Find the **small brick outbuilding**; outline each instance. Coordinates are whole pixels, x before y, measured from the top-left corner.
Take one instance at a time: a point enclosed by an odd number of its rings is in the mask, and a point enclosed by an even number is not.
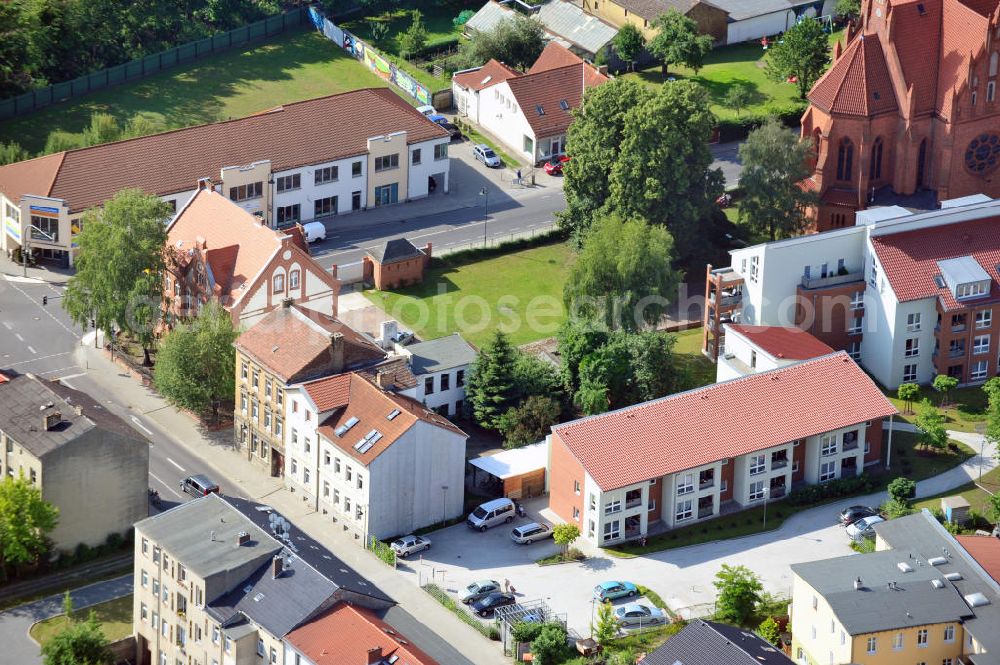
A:
[[[373,284],[376,289],[385,290],[419,283],[423,281],[424,273],[431,260],[432,252],[432,244],[428,242],[423,249],[419,249],[405,238],[398,238],[387,242],[376,248],[369,249],[363,260],[363,273],[365,281]]]

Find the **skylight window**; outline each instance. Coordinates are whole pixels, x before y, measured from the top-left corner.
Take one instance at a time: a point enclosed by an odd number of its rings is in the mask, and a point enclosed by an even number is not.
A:
[[[916,7],[919,15],[922,16],[926,15],[926,9],[924,4],[922,3],[918,3]]]
[[[373,429],[354,445],[354,449],[363,454],[369,451],[383,436],[378,430]]]
[[[391,421],[392,420],[400,414],[400,410],[398,409],[393,409],[387,416],[387,420]]]
[[[543,107],[541,104],[537,104],[536,107],[536,111],[539,116],[544,116],[545,114]]]
[[[335,429],[335,434],[339,437],[343,437],[343,435],[359,422],[359,418],[353,416],[346,421],[346,422]]]
[[[565,111],[568,111],[570,107],[567,101],[568,100],[562,99],[564,100],[560,100],[559,104],[561,109]]]

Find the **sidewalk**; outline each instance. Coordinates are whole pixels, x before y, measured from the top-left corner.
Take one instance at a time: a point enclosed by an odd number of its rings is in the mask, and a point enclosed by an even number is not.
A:
[[[171,407],[152,390],[143,388],[114,365],[89,343],[76,348],[75,355],[82,366],[89,366],[88,376],[132,410],[172,434],[175,443],[186,448],[205,462],[213,476],[219,478],[223,485],[236,485],[251,498],[271,506],[396,600],[400,607],[419,619],[423,624],[463,654],[475,654],[474,662],[490,665],[507,663],[498,645],[488,641],[472,628],[463,623],[420,588],[405,582],[397,574],[314,510],[304,505],[298,496],[284,491],[280,480],[265,476],[260,468],[253,466],[229,445],[221,444],[207,437],[192,419]]]
[[[62,614],[63,593],[58,593],[35,602],[22,605],[0,613],[0,641],[3,645],[3,662],[21,665],[38,665],[42,663],[39,646],[28,634],[31,627],[36,622]],[[93,605],[131,594],[133,589],[133,573],[121,577],[97,583],[71,591],[71,595],[76,611]]]
[[[64,286],[74,271],[70,269],[64,269],[52,264],[44,264],[28,267],[26,271],[21,264],[15,263],[0,253],[0,275],[4,276],[11,282],[40,283],[45,282],[59,286]]]

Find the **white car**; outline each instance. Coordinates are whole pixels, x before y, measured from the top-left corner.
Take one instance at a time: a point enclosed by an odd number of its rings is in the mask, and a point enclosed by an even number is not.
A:
[[[502,166],[501,160],[491,148],[484,144],[478,144],[473,147],[473,152],[475,159],[482,162],[487,166],[493,168]]]
[[[486,597],[493,593],[498,593],[502,591],[500,583],[495,580],[484,579],[473,583],[467,586],[459,595],[460,601],[465,604],[469,604]]]
[[[404,558],[412,554],[431,548],[431,543],[430,539],[424,537],[413,535],[406,535],[392,542],[390,546],[397,556]]]
[[[630,603],[619,607],[615,610],[614,615],[617,622],[623,626],[638,625],[642,626],[666,623],[666,617],[664,611],[658,608],[648,606],[636,603]]]
[[[870,516],[857,521],[847,526],[846,531],[847,535],[854,541],[859,541],[865,538],[874,539],[875,535],[874,525],[885,521],[881,516]]]
[[[432,105],[424,105],[416,108],[417,111],[426,116],[429,116],[438,112],[436,110]]]

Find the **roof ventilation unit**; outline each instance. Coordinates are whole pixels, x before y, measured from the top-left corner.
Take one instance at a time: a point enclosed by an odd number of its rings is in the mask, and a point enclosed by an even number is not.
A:
[[[946,564],[948,562],[947,558],[943,557],[933,557],[928,559],[928,563],[933,566],[937,566]]]
[[[913,572],[913,568],[908,563],[904,562],[897,563],[897,567],[900,571],[904,573],[908,573]]]
[[[963,579],[961,573],[957,572],[952,572],[945,574],[945,578],[950,581],[955,582],[953,581],[958,581]]]
[[[940,589],[944,587],[944,583],[939,579],[933,579],[931,582],[933,587],[937,589]]]
[[[976,592],[963,596],[968,605],[973,608],[985,606],[990,604],[990,600],[981,592]]]

